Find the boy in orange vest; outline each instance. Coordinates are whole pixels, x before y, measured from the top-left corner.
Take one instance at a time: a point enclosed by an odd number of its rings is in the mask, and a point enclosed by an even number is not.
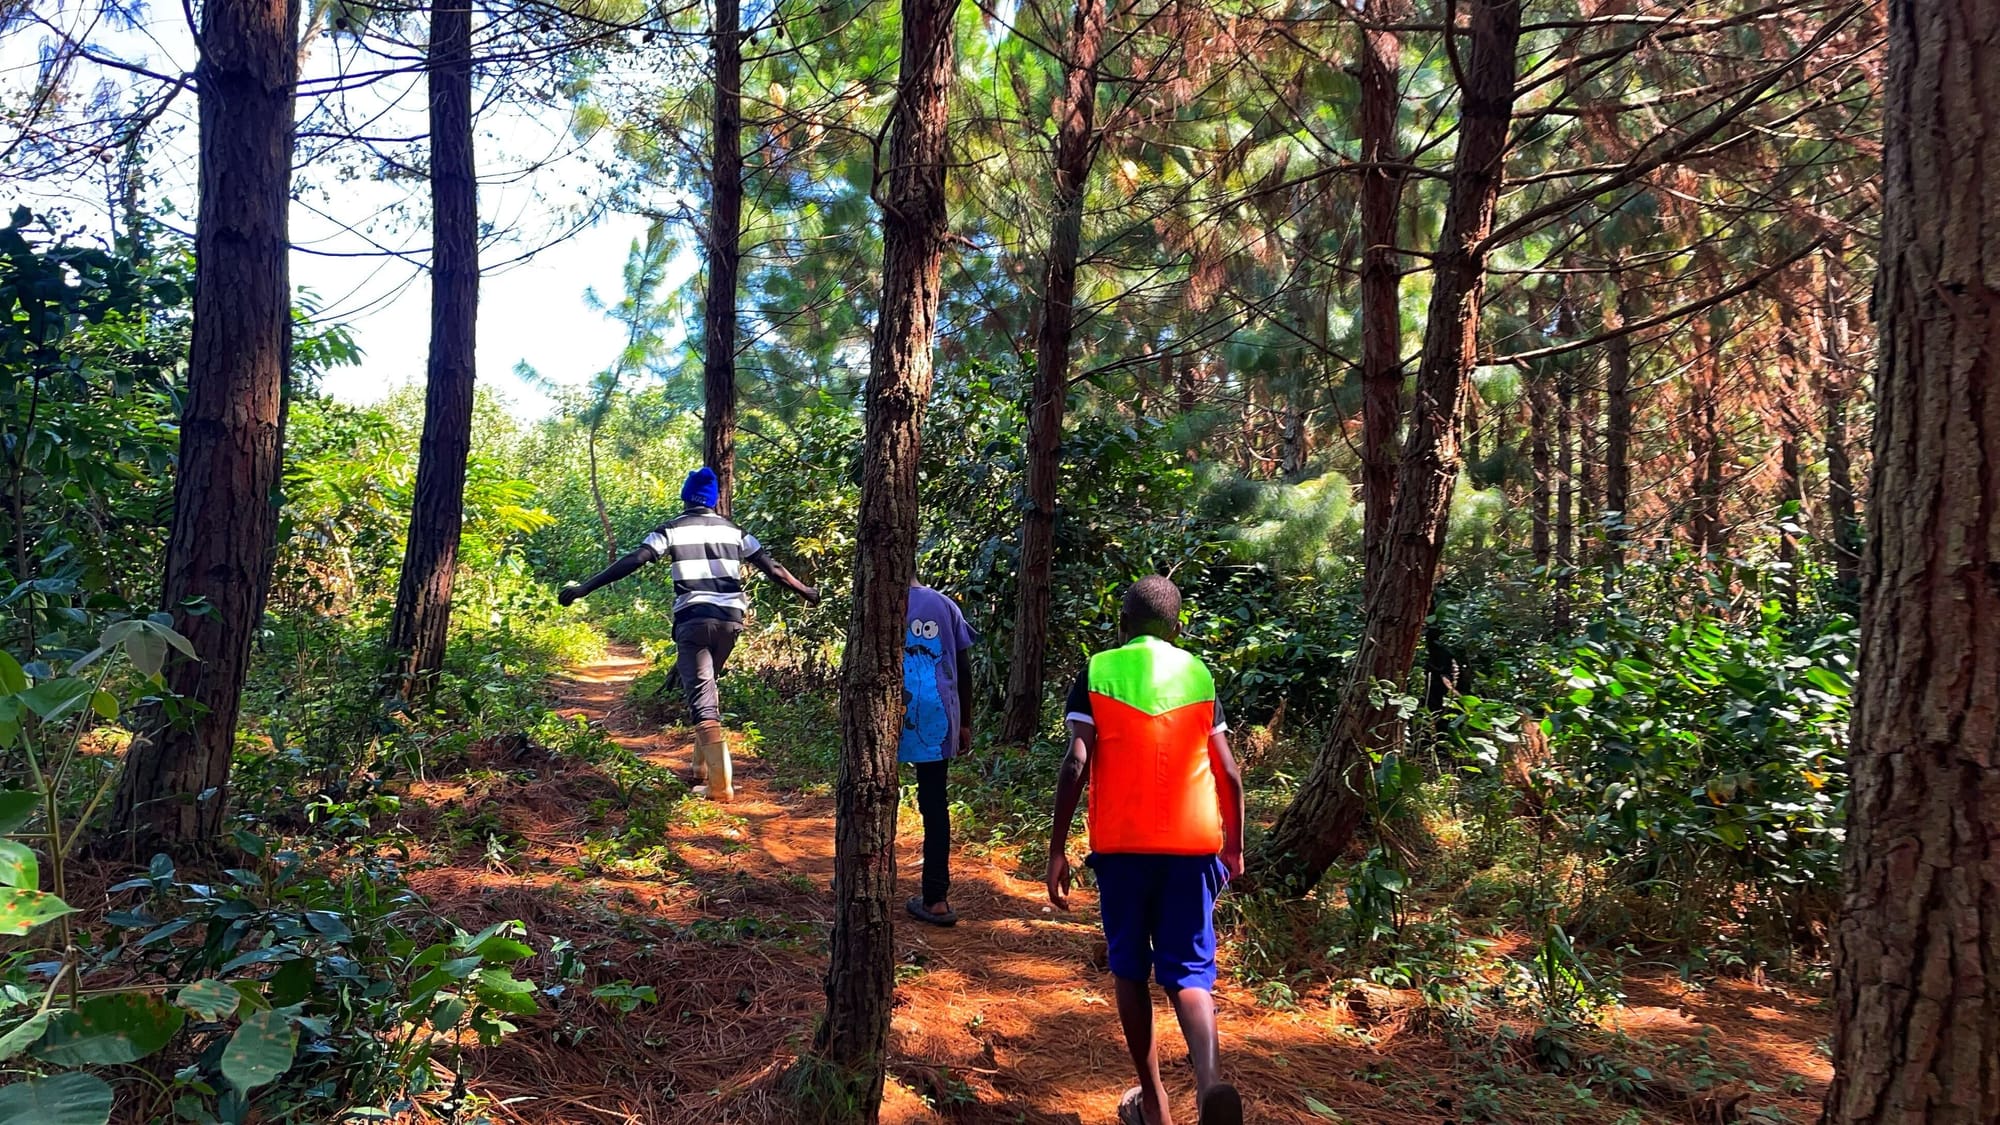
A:
[[[1047,889],[1052,904],[1066,911],[1073,875],[1066,851],[1069,827],[1087,783],[1091,856],[1120,1018],[1140,1084],[1125,1093],[1118,1110],[1121,1125],[1173,1125],[1155,1047],[1149,970],[1169,996],[1182,1030],[1197,1083],[1200,1125],[1241,1125],[1242,1109],[1238,1091],[1218,1078],[1219,1041],[1212,992],[1216,977],[1213,906],[1224,884],[1242,872],[1243,791],[1211,675],[1201,660],[1172,644],[1179,632],[1182,597],[1172,581],[1157,575],[1141,579],[1125,593],[1121,613],[1122,646],[1094,655],[1070,691],[1067,712],[1071,744],[1057,790]]]

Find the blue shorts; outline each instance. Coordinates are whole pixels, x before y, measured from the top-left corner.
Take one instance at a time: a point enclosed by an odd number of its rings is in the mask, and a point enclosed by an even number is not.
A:
[[[1093,854],[1085,862],[1096,874],[1110,970],[1115,977],[1143,982],[1151,972],[1169,992],[1191,987],[1212,991],[1217,978],[1213,906],[1228,877],[1220,859],[1213,855]]]

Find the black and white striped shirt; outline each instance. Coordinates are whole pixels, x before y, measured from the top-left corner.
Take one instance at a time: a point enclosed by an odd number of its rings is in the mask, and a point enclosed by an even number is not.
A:
[[[764,550],[760,541],[710,508],[693,508],[649,533],[642,542],[661,561],[670,562],[675,593],[674,621],[708,618],[742,622],[749,605],[743,582],[743,564]]]

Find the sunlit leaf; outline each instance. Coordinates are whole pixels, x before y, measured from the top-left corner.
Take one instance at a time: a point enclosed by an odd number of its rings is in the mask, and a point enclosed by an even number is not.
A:
[[[247,1015],[222,1052],[220,1065],[223,1075],[236,1089],[245,1093],[274,1080],[290,1068],[296,1054],[298,1031],[288,1014],[275,1010],[263,1010]]]
[[[55,895],[27,888],[0,889],[0,935],[17,936],[75,911]]]
[[[163,1049],[186,1020],[186,1013],[150,993],[122,992],[87,999],[77,1009],[59,1014],[34,1052],[37,1057],[59,1066],[116,1065],[136,1061]]]
[[[230,984],[214,979],[204,979],[179,990],[173,1002],[202,1020],[211,1022],[223,1019],[235,1013],[243,1000],[239,991]]]
[[[15,841],[0,840],[0,886],[15,888],[36,889],[39,885],[39,870],[37,857],[31,849]]]

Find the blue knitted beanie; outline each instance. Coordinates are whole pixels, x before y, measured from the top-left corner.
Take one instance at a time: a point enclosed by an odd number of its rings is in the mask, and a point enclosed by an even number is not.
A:
[[[712,508],[717,506],[719,498],[719,489],[717,477],[710,467],[704,466],[688,474],[681,493],[683,501],[689,504]]]

